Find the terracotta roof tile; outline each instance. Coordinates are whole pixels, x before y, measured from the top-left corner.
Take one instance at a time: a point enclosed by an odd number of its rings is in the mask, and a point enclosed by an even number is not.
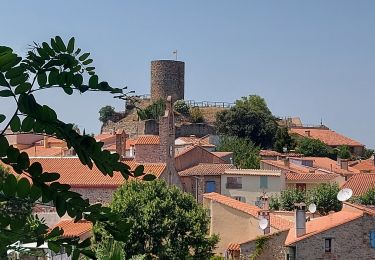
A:
[[[291,128],[290,131],[292,133],[297,134],[301,136],[308,137],[315,139],[318,139],[330,146],[338,146],[342,145],[353,146],[363,146],[363,144],[359,143],[359,142],[347,137],[340,134],[332,130],[323,128]],[[305,131],[309,131],[310,135],[309,137],[307,132]]]
[[[224,173],[226,169],[230,169],[235,168],[235,166],[231,164],[210,164],[202,163],[187,169],[179,172],[180,177],[181,176],[186,176],[205,175],[220,175]]]
[[[365,160],[357,161],[351,164],[351,167],[355,169],[356,169],[361,172],[365,172],[369,173],[371,172],[375,173],[375,170],[374,159],[371,159],[373,158]]]
[[[221,158],[228,156],[233,155],[233,152],[210,152],[213,154]]]
[[[46,148],[43,146],[32,146],[32,147],[25,149],[21,150],[21,152],[26,152],[29,156],[30,157],[47,157],[62,156],[64,153],[64,148],[60,147],[52,147]]]
[[[297,242],[305,239],[309,237],[325,231],[343,224],[356,219],[363,216],[363,212],[343,211],[333,213],[329,215],[313,219],[310,221],[306,222],[306,234],[297,238],[296,235],[295,227],[291,228],[285,241],[285,245],[291,245]]]
[[[354,197],[355,196],[359,196],[363,194],[368,190],[372,188],[375,188],[375,174],[367,173],[360,173],[362,174],[358,174],[354,175],[350,178],[343,184],[342,188],[348,188],[352,189]]]
[[[276,170],[272,170],[254,169],[237,169],[233,168],[231,169],[227,169],[225,170],[225,174],[230,175],[240,175],[259,176],[273,176],[277,177],[281,176],[281,171]]]
[[[189,136],[187,137],[179,137],[175,140],[177,141],[180,140],[182,141],[186,144],[195,145],[199,145],[205,147],[214,147],[216,146],[210,143],[209,142],[207,138],[203,137],[202,138],[194,136]]]
[[[78,157],[65,157],[59,158],[53,157],[47,158],[30,158],[30,163],[40,162],[45,172],[58,172],[60,176],[59,182],[70,185],[76,188],[80,187],[95,188],[116,188],[123,184],[125,180],[119,172],[115,172],[113,176],[103,175],[95,165],[91,170],[86,166],[81,163]],[[148,163],[144,163],[144,173],[155,174],[158,178],[164,172],[166,165],[164,164]],[[122,161],[129,166],[133,170],[140,164],[138,164],[132,160]]]
[[[228,247],[227,248],[228,251],[240,251],[240,244],[234,243],[229,243]]]
[[[74,220],[62,220],[52,228],[57,227],[58,227],[62,228],[64,232],[62,236],[62,238],[75,238],[80,237],[80,236],[91,232],[93,226],[91,222],[84,220],[79,220],[78,222],[74,222]]]
[[[258,218],[258,214],[261,209],[253,205],[248,204],[220,194],[213,192],[211,193],[207,193],[203,195],[205,199],[206,198],[220,203],[248,214],[256,218]],[[277,216],[271,213],[270,216],[270,223],[271,227],[273,227],[279,230],[282,230],[290,228],[293,224],[293,223],[287,220]]]
[[[259,155],[262,156],[281,156],[282,154],[276,151],[270,150],[260,150]]]
[[[136,142],[135,145],[159,145],[160,143],[160,137],[157,135],[142,135],[138,137]]]
[[[316,180],[327,181],[333,180],[336,178],[340,176],[341,175],[333,174],[314,173],[286,173],[286,180],[291,181],[318,181]]]

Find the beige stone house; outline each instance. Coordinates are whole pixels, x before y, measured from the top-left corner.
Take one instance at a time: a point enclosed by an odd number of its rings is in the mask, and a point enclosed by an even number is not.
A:
[[[238,244],[255,238],[260,235],[264,234],[263,230],[259,228],[259,220],[262,209],[260,208],[217,193],[208,193],[203,195],[203,204],[209,211],[211,221],[210,222],[210,235],[215,234],[219,235],[220,240],[215,251],[216,255],[229,256],[231,250],[230,246],[234,244]],[[269,217],[269,225],[268,232],[272,233],[290,228],[293,224],[293,223],[270,212]]]

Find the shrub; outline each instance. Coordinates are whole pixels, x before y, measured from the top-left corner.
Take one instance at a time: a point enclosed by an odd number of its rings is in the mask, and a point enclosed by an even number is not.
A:
[[[184,116],[189,116],[190,114],[190,106],[183,100],[177,100],[174,104],[174,110],[179,113],[183,115]]]
[[[198,108],[200,107],[194,107],[190,109],[190,113],[191,121],[194,123],[202,123],[204,122],[204,118],[202,113],[200,109]]]
[[[104,123],[111,119],[112,116],[114,115],[115,111],[114,107],[108,105],[103,107],[99,110],[99,116],[100,114],[99,120],[103,123]]]
[[[138,112],[138,115],[141,120],[153,119],[158,120],[160,116],[164,115],[164,113],[166,108],[166,104],[165,100],[161,99],[159,99],[143,109],[140,109],[136,112]]]

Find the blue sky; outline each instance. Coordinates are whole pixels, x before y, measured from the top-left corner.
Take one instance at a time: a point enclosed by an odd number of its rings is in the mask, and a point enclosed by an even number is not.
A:
[[[173,59],[172,50],[178,49],[179,59],[185,61],[185,98],[200,101],[232,101],[246,95],[257,94],[265,98],[272,112],[279,116],[300,116],[304,123],[316,124],[321,121],[333,129],[358,140],[370,147],[375,148],[374,98],[375,94],[375,1],[318,0],[312,1],[217,1],[137,1],[2,1],[0,44],[10,46],[20,54],[26,53],[28,43],[45,41],[58,34],[66,39],[76,37],[76,45],[92,53],[98,76],[116,86],[126,86],[140,94],[149,93],[150,83],[150,61],[156,59]],[[88,94],[69,97],[58,91],[50,91],[38,96],[39,100],[55,107],[62,119],[76,124],[90,132],[99,132],[98,110],[103,106],[109,104],[119,109],[123,109],[123,104],[107,95]],[[13,108],[10,102],[2,101],[1,107],[10,113]]]

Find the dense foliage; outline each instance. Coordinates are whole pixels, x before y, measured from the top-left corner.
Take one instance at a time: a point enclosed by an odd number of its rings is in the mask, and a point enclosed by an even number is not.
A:
[[[140,120],[144,120],[153,119],[158,120],[160,116],[164,115],[165,110],[166,108],[166,104],[165,100],[161,99],[160,99],[156,101],[150,104],[150,105],[143,109],[138,109],[137,112]]]
[[[370,188],[372,189],[367,190],[367,192],[365,193],[357,199],[360,204],[367,205],[375,205],[375,188]]]
[[[337,157],[343,159],[351,159],[352,155],[348,146],[342,145],[344,146],[339,146],[338,149]]]
[[[104,123],[111,119],[115,113],[115,108],[111,106],[108,105],[103,107],[99,110],[99,120],[103,123]]]
[[[289,151],[294,149],[296,145],[294,139],[289,135],[287,127],[279,127],[276,132],[274,146],[273,145],[274,149],[275,150],[279,152],[283,152],[285,147],[286,148],[288,152]]]
[[[365,148],[363,153],[363,157],[364,159],[368,159],[372,157],[375,153],[375,151],[372,149]]]
[[[70,186],[59,182],[59,173],[44,172],[42,164],[35,162],[31,164],[28,154],[9,144],[6,135],[10,134],[8,128],[14,133],[31,133],[52,136],[64,140],[69,148],[73,148],[83,165],[92,168],[94,164],[105,175],[113,176],[114,172],[120,172],[125,178],[143,175],[143,168],[138,168],[130,173],[129,167],[119,161],[119,155],[102,149],[103,143],[95,141],[93,137],[86,135],[81,135],[73,129],[73,125],[61,121],[54,110],[46,105],[39,104],[34,96],[35,92],[55,88],[61,90],[69,96],[75,91],[82,93],[89,91],[106,92],[123,95],[123,89],[113,88],[105,81],[100,81],[92,64],[93,60],[89,57],[91,53],[82,53],[80,48],[75,48],[75,39],[71,38],[67,44],[58,35],[48,43],[36,44],[32,45],[25,58],[18,56],[10,47],[0,46],[0,98],[8,98],[15,101],[16,108],[12,116],[8,117],[0,113],[0,123],[4,122],[5,126],[0,132],[0,161],[11,169],[12,174],[5,175],[0,185],[0,201],[2,205],[21,199],[33,204],[37,201],[41,204],[53,205],[60,217],[66,214],[76,220],[82,219],[84,212],[86,219],[95,223],[100,221],[105,229],[117,240],[126,240],[126,232],[128,225],[121,217],[100,204],[92,205],[79,194],[70,190]],[[21,216],[16,222],[12,215],[2,214],[0,218],[0,258],[4,258],[10,245],[17,241],[23,243],[36,241],[39,246],[46,241],[50,249],[58,253],[63,243],[67,253],[77,260],[80,253],[94,258],[93,252],[87,249],[91,241],[80,242],[74,239],[61,239],[62,229],[56,228],[47,233],[49,229],[34,217]],[[145,175],[143,179],[154,179],[152,175]]]
[[[221,151],[233,152],[233,163],[236,167],[241,168],[260,169],[260,160],[259,151],[260,151],[259,147],[255,146],[252,142],[248,140],[243,138],[233,137],[222,136],[220,139],[220,143],[216,150]]]
[[[337,193],[339,192],[339,188],[338,184],[323,183],[318,185],[312,189],[306,192],[298,189],[289,189],[282,191],[280,197],[271,197],[270,204],[270,208],[276,210],[294,210],[294,204],[297,203],[303,202],[307,204],[315,203],[317,207],[317,211],[322,215],[327,215],[331,211],[338,211],[342,209],[342,204],[337,198]]]
[[[131,226],[128,239],[123,244],[126,258],[141,254],[146,255],[148,259],[179,259],[209,259],[217,241],[217,236],[208,237],[209,219],[206,211],[202,206],[198,204],[190,194],[182,192],[180,189],[174,186],[168,186],[165,181],[157,181],[147,182],[131,181],[126,183],[115,192],[112,202],[110,206],[113,211],[122,215],[123,219],[129,222]],[[99,226],[96,230],[95,238],[98,245],[102,245],[108,241],[110,236],[105,232],[103,232]]]
[[[178,112],[179,113],[184,116],[190,116],[190,106],[183,100],[177,100],[174,104],[174,111]]]
[[[276,118],[272,114],[267,105],[264,99],[256,95],[251,95],[238,100],[237,99],[235,106],[229,109],[218,113],[216,120],[216,127],[218,132],[223,135],[232,136],[236,136],[241,138],[245,138],[252,141],[256,145],[265,148],[272,148],[277,128]]]
[[[297,144],[296,149],[297,152],[302,154],[305,156],[327,157],[332,157],[333,153],[332,149],[320,140],[304,137],[299,139]]]
[[[192,123],[203,123],[204,121],[204,117],[202,112],[199,107],[193,107],[189,109],[191,110],[189,112],[190,116],[190,119]]]

